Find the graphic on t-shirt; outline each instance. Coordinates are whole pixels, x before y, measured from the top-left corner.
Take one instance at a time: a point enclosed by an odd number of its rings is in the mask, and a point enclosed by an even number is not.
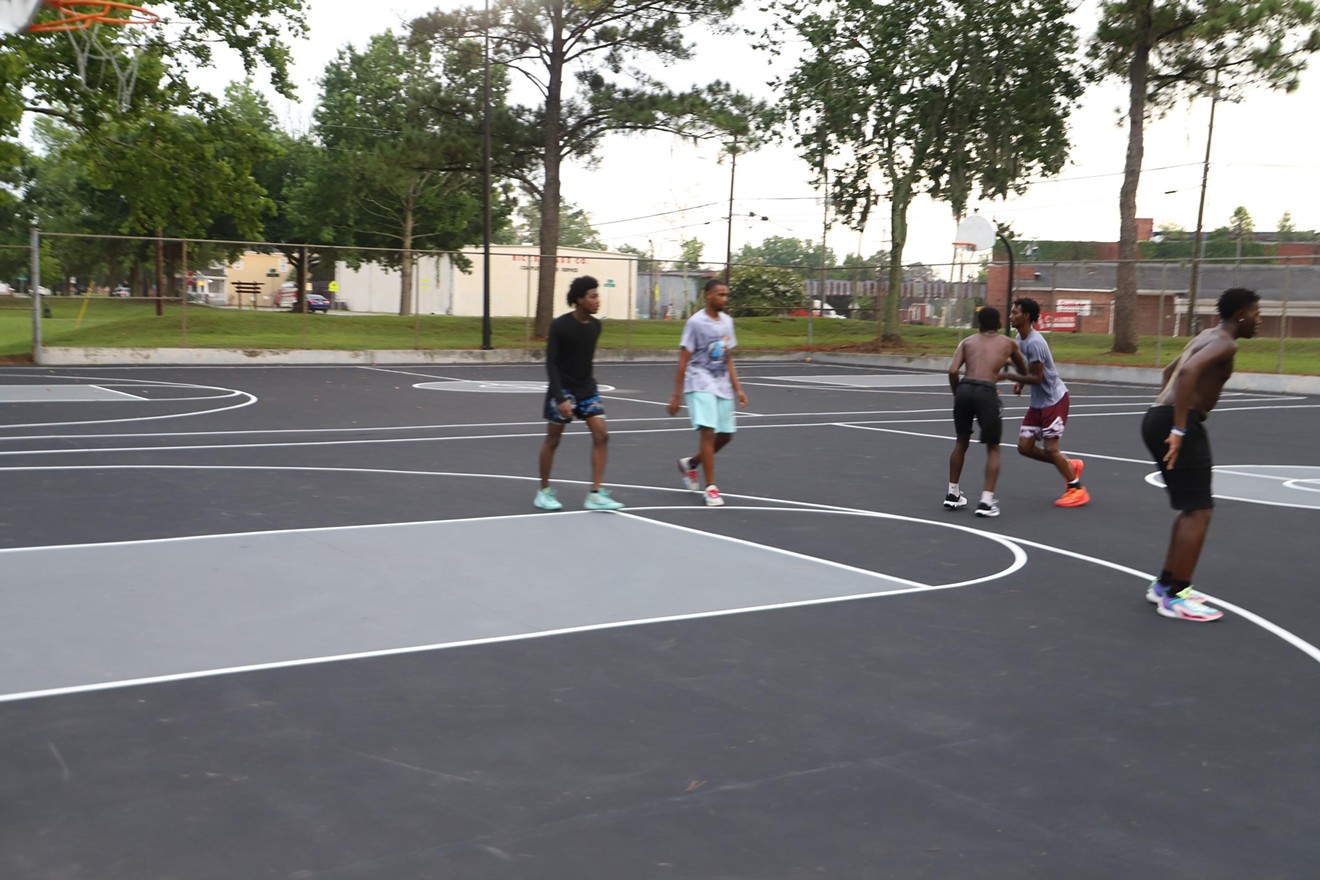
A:
[[[727,342],[727,337],[715,340],[710,344],[709,351],[709,357],[712,362],[719,362],[724,360]]]

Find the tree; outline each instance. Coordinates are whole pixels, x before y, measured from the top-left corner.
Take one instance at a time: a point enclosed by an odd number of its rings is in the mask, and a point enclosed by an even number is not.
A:
[[[740,266],[733,270],[730,277],[729,313],[734,317],[763,316],[783,316],[794,310],[806,308],[805,286],[801,277],[791,269],[763,266]]]
[[[673,263],[673,269],[677,271],[693,272],[700,269],[704,246],[700,239],[692,238],[681,241],[681,258]]]
[[[693,49],[688,37],[695,25],[727,30],[729,17],[741,0],[494,0],[487,13],[473,7],[433,13],[412,23],[414,37],[439,43],[489,36],[493,62],[520,74],[539,92],[541,104],[520,109],[527,126],[541,133],[537,172],[522,179],[541,204],[540,260],[535,334],[545,336],[556,307],[556,259],[561,233],[561,167],[571,159],[590,161],[604,137],[612,133],[663,131],[699,137],[721,133],[744,134],[758,107],[719,81],[679,92],[670,89],[640,66],[643,60],[666,66],[692,57]]]
[[[346,47],[343,58],[329,65],[324,76],[322,101],[315,113],[315,135],[325,149],[322,163],[312,174],[313,185],[302,196],[320,203],[328,240],[362,249],[361,259],[394,267],[400,271],[400,315],[412,314],[412,271],[415,248],[453,251],[481,237],[483,225],[480,110],[483,81],[480,50],[470,44],[433,48],[429,43],[405,42],[389,32],[374,36],[362,52]],[[495,81],[496,95],[503,95],[503,79]]]
[[[586,212],[575,206],[565,204],[561,209],[561,231],[559,242],[562,246],[598,250],[609,250],[601,240],[599,233],[592,225]],[[492,239],[497,243],[506,244],[527,244],[539,240],[542,223],[541,206],[537,200],[530,203],[520,203],[514,214],[513,223]]]
[[[819,272],[823,259],[826,266],[835,265],[834,250],[826,248],[822,253],[822,244],[817,241],[776,236],[765,238],[759,245],[744,245],[734,258],[737,263],[799,269],[804,272]]]
[[[1320,48],[1320,36],[1314,4],[1306,0],[1239,0],[1113,0],[1102,4],[1102,18],[1089,51],[1095,77],[1121,79],[1128,85],[1128,141],[1120,203],[1119,259],[1115,305],[1113,351],[1130,354],[1137,350],[1137,198],[1144,152],[1144,126],[1149,114],[1171,108],[1181,96],[1215,95],[1220,98],[1255,85],[1294,91],[1307,54]]]
[[[1277,223],[1278,240],[1286,242],[1292,241],[1296,231],[1295,226],[1289,211],[1285,211]]]
[[[948,202],[959,217],[974,190],[989,199],[1024,190],[1029,176],[1058,172],[1069,149],[1065,123],[1082,87],[1072,59],[1076,42],[1067,0],[1025,0],[1013,3],[986,3],[981,0],[895,0],[881,5],[868,0],[834,0],[821,5],[780,2],[781,25],[806,44],[793,44],[801,59],[784,82],[783,114],[796,130],[798,153],[817,170],[817,183],[828,183],[834,211],[853,229],[863,229],[875,205],[889,202],[892,240],[889,268],[889,289],[879,331],[885,340],[898,340],[899,302],[908,208],[921,191]]]
[[[288,69],[290,54],[284,40],[306,34],[304,15],[305,0],[164,0],[150,4],[152,10],[171,22],[171,30],[153,26],[123,31],[101,28],[102,47],[114,60],[89,60],[85,76],[78,76],[79,63],[72,42],[59,34],[26,33],[0,38],[0,60],[6,82],[14,87],[10,95],[23,95],[21,111],[57,117],[73,127],[87,128],[152,109],[187,106],[197,109],[214,99],[198,92],[188,83],[188,74],[200,67],[211,67],[217,45],[236,52],[249,75],[264,65],[278,93],[292,98],[293,92]],[[118,78],[111,69],[128,61],[131,50],[125,45],[135,38],[140,40],[141,55],[136,68],[136,84],[127,101],[121,101]],[[14,135],[19,119],[14,117],[14,102],[0,97],[0,135]]]

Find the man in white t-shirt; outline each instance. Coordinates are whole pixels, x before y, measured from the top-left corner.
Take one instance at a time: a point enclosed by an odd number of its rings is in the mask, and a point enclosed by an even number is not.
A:
[[[697,467],[699,463],[706,477],[704,496],[706,506],[722,506],[724,501],[715,482],[715,455],[730,442],[736,430],[735,403],[744,408],[748,405],[733,363],[732,350],[737,344],[732,318],[726,314],[729,294],[728,285],[712,277],[704,286],[705,308],[687,320],[682,334],[673,395],[668,405],[669,415],[675,415],[684,402],[688,408],[693,428],[700,434],[698,454],[677,460],[685,487],[692,491],[700,491]]]

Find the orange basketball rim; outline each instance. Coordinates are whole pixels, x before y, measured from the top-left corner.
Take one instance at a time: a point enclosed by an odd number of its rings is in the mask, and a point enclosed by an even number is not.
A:
[[[28,32],[55,32],[84,30],[94,25],[109,25],[118,26],[155,24],[159,22],[159,16],[139,6],[112,0],[44,0],[43,6],[58,12],[61,17],[32,24],[28,28]]]

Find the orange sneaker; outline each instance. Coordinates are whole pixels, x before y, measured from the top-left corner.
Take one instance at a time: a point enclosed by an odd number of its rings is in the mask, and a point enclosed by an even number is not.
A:
[[[1072,467],[1074,472],[1074,479],[1079,480],[1081,479],[1082,473],[1085,465],[1083,460],[1070,459],[1068,460]]]
[[[1078,487],[1076,488],[1068,488],[1063,495],[1055,502],[1055,506],[1064,507],[1079,507],[1088,504],[1090,500],[1089,493],[1085,487]]]

